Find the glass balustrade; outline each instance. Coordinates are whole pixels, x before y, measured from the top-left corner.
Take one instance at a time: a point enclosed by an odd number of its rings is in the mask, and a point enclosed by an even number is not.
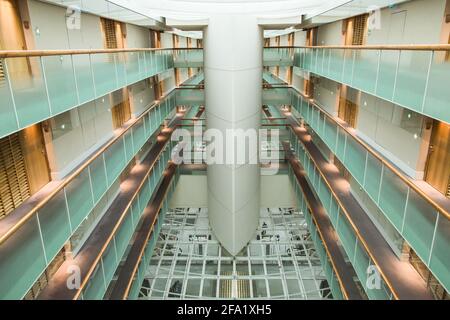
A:
[[[139,294],[139,290],[141,287],[144,279],[145,273],[150,263],[151,258],[153,254],[160,230],[166,213],[169,209],[169,202],[175,190],[178,181],[180,176],[180,172],[178,166],[175,170],[175,174],[170,183],[170,185],[162,206],[158,214],[155,222],[149,239],[144,249],[144,252],[140,261],[139,262],[138,267],[133,278],[130,290],[128,294],[127,299],[134,300],[138,298]]]
[[[289,166],[288,173],[289,178],[292,186],[294,190],[296,197],[297,208],[304,214],[310,233],[311,237],[313,241],[318,254],[328,282],[331,291],[334,299],[340,300],[344,299],[342,291],[335,272],[330,261],[330,258],[327,254],[321,237],[317,230],[317,227],[308,208],[308,203],[304,196],[301,188],[296,178],[291,166]]]
[[[58,193],[49,199],[35,212],[31,212],[28,219],[0,246],[0,271],[4,276],[0,278],[0,297],[7,299],[20,299],[52,261],[64,244],[78,228],[121,174],[131,160],[159,128],[163,120],[172,113],[176,105],[176,94],[172,94],[153,107],[147,112],[102,152],[68,182]]]
[[[347,85],[427,116],[450,123],[450,92],[447,88],[450,78],[450,61],[448,57],[448,51],[442,50],[378,49],[362,49],[295,47],[291,48],[264,48],[264,64],[268,66],[276,66],[293,65],[302,69]],[[286,54],[292,50],[294,54]],[[291,63],[285,62],[290,59]]]
[[[203,68],[203,49],[187,49],[181,50],[173,49],[173,58],[174,66],[178,68]]]
[[[153,76],[174,67],[173,54],[172,50],[153,50],[151,51],[135,51],[104,53],[70,54],[17,57],[0,58],[0,62],[4,67],[4,76],[0,81],[0,93],[2,97],[0,101],[0,138],[23,128],[61,113],[121,88]]]
[[[264,66],[278,66],[293,65],[302,69],[344,84],[394,103],[400,106],[442,121],[450,122],[450,110],[449,105],[450,93],[446,86],[450,81],[450,61],[447,57],[449,51],[441,50],[376,49],[360,49],[295,47],[291,48],[264,48]]]
[[[143,185],[133,199],[124,219],[115,233],[107,248],[102,254],[101,258],[91,275],[82,293],[81,298],[88,300],[98,300],[103,298],[110,283],[113,278],[120,263],[124,258],[127,248],[146,207],[160,183],[167,163],[170,158],[174,143],[169,142],[161,153],[158,159],[155,163],[150,173],[146,178]],[[161,212],[166,212],[168,204],[168,200],[173,192],[177,179],[172,179],[169,193],[164,202]],[[159,225],[161,220],[159,217],[154,227],[154,231],[148,245],[154,247],[159,229]],[[146,255],[142,257],[145,259]]]
[[[327,184],[323,179],[310,156],[291,129],[290,134],[290,143],[296,156],[300,161],[305,170],[307,179],[310,185],[325,209],[346,253],[354,268],[363,288],[370,299],[392,299],[392,295],[384,279],[381,279],[381,284],[379,288],[370,286],[370,280],[368,283],[367,279],[369,272],[372,268],[377,268],[350,224],[350,223],[337,202]]]
[[[292,66],[293,64],[294,50],[293,48],[279,48],[273,47],[275,48],[265,48],[263,52],[263,56],[264,66],[270,67],[273,66]]]
[[[416,189],[409,184],[386,163],[382,161],[372,153],[353,136],[341,127],[318,107],[294,92],[292,96],[292,106],[310,127],[344,165],[361,188],[379,208],[394,227],[410,245],[426,265],[444,286],[448,291],[450,287],[450,250],[442,250],[450,245],[450,221],[445,213],[440,211],[434,206]]]
[[[176,97],[177,105],[205,105],[205,99],[204,90],[194,89],[183,89],[185,88],[176,91]]]

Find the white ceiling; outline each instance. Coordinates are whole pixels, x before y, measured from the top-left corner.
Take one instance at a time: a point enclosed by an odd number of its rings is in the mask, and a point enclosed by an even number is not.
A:
[[[267,17],[274,16],[281,17],[285,16],[290,17],[294,15],[313,14],[318,12],[328,10],[349,1],[347,0],[107,0],[138,11],[145,15],[158,16],[180,20],[187,19],[205,19],[212,15],[223,14],[249,14]]]
[[[214,15],[233,14],[244,14],[256,16],[265,30],[265,37],[285,34],[293,31],[293,27],[302,28],[309,27],[342,19],[363,13],[378,7],[382,8],[409,0],[40,0],[64,6],[77,6],[82,10],[106,17],[138,25],[159,29],[173,28],[173,32],[182,35],[198,38],[202,36],[198,30],[207,25],[209,18]]]

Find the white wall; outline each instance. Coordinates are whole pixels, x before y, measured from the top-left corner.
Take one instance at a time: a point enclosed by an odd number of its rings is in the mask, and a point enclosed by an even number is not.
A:
[[[80,49],[103,48],[103,42],[100,24],[100,18],[90,14],[82,13],[80,19],[80,29],[68,29],[66,22],[66,10],[65,8],[33,0],[29,0],[28,5],[31,23],[31,29],[34,35],[35,45],[35,49]]]
[[[173,40],[172,33],[161,33],[161,47],[164,48],[172,48],[173,46]]]
[[[126,40],[128,49],[129,48],[149,48],[150,46],[150,30],[146,28],[130,24],[126,24],[127,35]]]
[[[441,37],[442,24],[444,19],[444,12],[446,4],[446,0],[414,0],[395,6],[394,9],[386,8],[381,11],[380,29],[369,31],[367,39],[367,44],[433,44],[440,43]],[[404,18],[403,20],[401,12],[404,12]],[[403,32],[401,30],[404,25]]]
[[[171,69],[158,75],[159,82],[162,82],[164,91],[163,94],[165,94],[169,92],[176,87],[174,69]]]
[[[177,207],[207,207],[207,175],[181,175],[177,184],[173,195],[170,202],[170,207],[174,208]]]
[[[288,34],[280,36],[280,46],[288,46]]]
[[[283,175],[279,175],[267,176],[261,176],[261,208],[288,207],[295,207],[296,205],[295,193],[293,189],[290,181],[288,175]]]
[[[441,34],[444,17],[444,12],[446,4],[446,0],[414,0],[397,5],[393,8],[385,8],[380,11],[380,28],[368,32],[367,40],[367,44],[432,44],[441,43]],[[342,26],[342,20],[322,25],[318,29],[318,45],[343,45]]]
[[[150,87],[148,81],[144,80],[129,86],[129,92],[131,111],[132,115],[135,117],[139,115],[146,110],[149,105],[155,100],[154,89]]]
[[[422,178],[426,159],[428,141],[430,133],[421,126],[426,118],[367,94],[361,93],[361,98],[354,102],[360,105],[356,129],[359,136],[365,140],[409,175],[414,178]],[[368,31],[367,44],[433,44],[448,41],[447,26],[444,22],[444,14],[447,0],[415,0],[398,5],[393,8],[385,8],[380,11],[380,29]],[[318,27],[318,45],[337,45],[342,44],[342,20]],[[330,112],[337,103],[330,96],[331,88],[328,80],[320,79],[320,85],[315,87],[315,98]],[[428,56],[415,55],[410,57],[416,66],[426,66],[428,62]],[[405,118],[410,113],[412,118]],[[391,63],[395,66],[395,60]]]
[[[343,45],[342,24],[342,20],[323,25],[318,28],[317,41],[317,45],[323,46],[324,45]]]
[[[206,175],[181,175],[170,203],[170,207],[207,207],[207,179]],[[273,176],[261,176],[261,208],[288,207],[295,207],[295,193],[287,175],[275,175]]]
[[[324,110],[333,115],[337,115],[338,104],[339,100],[339,87],[338,83],[333,81],[326,78],[320,78],[314,77],[314,86],[313,95],[315,100],[322,106]]]
[[[294,37],[294,46],[304,46],[306,43],[306,32],[304,31],[296,31]]]
[[[93,152],[113,136],[113,131],[109,95],[91,102],[90,102],[52,118],[50,122],[52,129],[53,135],[51,143],[47,141],[47,149],[52,150],[49,154],[50,169],[52,173],[52,178],[59,179],[65,176]]]
[[[431,130],[425,130],[424,125],[425,117],[421,115],[395,105],[365,93],[361,93],[360,106],[357,122],[357,127],[358,135],[365,140],[399,167],[406,173],[413,178],[422,179],[426,160],[426,148],[428,144]]]

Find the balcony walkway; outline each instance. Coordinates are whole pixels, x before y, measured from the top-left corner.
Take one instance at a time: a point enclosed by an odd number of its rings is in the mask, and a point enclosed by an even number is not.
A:
[[[296,135],[305,147],[337,196],[344,206],[357,230],[361,239],[364,240],[369,248],[374,261],[387,280],[388,284],[398,299],[418,299],[423,300],[434,299],[426,286],[425,282],[414,268],[406,261],[399,260],[386,241],[357,201],[350,192],[350,185],[345,179],[341,177],[337,168],[328,163],[320,151],[312,141],[311,137],[303,127],[302,129],[294,117],[289,116],[287,120],[291,125]]]

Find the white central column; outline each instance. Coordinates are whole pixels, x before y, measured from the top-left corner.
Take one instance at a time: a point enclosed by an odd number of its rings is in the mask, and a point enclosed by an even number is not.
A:
[[[211,16],[204,34],[204,61],[205,89],[207,129],[215,129],[220,131],[225,139],[231,133],[237,133],[242,130],[250,136],[254,135],[258,136],[258,130],[261,122],[262,88],[262,70],[263,30],[258,26],[256,17],[245,15],[223,15]],[[247,142],[237,139],[234,144],[228,139],[225,143],[224,151],[225,157],[237,152],[245,145],[245,163],[209,164],[207,169],[208,187],[208,210],[211,227],[224,248],[233,255],[237,254],[249,241],[254,235],[258,225],[260,209],[260,170],[257,158],[258,145],[250,146]]]

